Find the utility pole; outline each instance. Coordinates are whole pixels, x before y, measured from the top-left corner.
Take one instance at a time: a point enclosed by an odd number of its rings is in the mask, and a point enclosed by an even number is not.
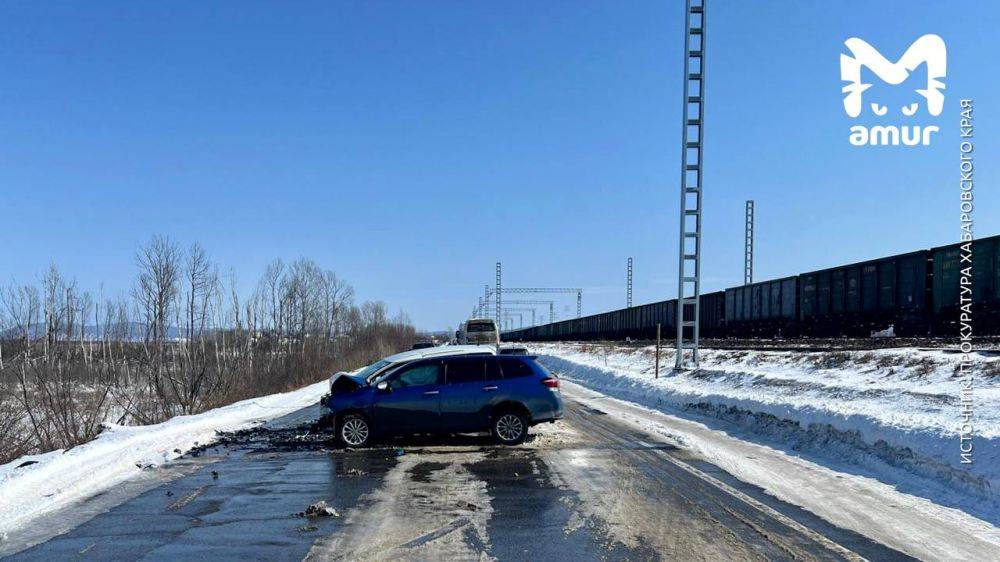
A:
[[[753,257],[754,235],[754,200],[746,200],[745,237],[745,266],[744,285],[749,285],[753,283]]]
[[[699,367],[698,345],[699,341],[700,257],[702,226],[703,153],[703,129],[705,106],[705,58],[706,0],[687,0],[686,9],[682,136],[680,219],[676,353],[675,370],[695,369]]]
[[[655,360],[655,373],[654,378],[658,378],[660,367],[660,360],[661,338],[661,323],[657,323],[656,339]]]
[[[489,311],[488,312],[490,293],[489,285],[487,283],[485,286],[482,311],[480,318],[486,318]]]
[[[633,298],[632,284],[633,278],[633,258],[629,257],[627,261],[627,308],[632,308]]]
[[[582,290],[578,290],[577,293],[577,310],[576,317],[579,318],[582,316]]]
[[[501,319],[501,306],[502,282],[501,262],[497,261],[496,266],[496,318],[499,323]]]

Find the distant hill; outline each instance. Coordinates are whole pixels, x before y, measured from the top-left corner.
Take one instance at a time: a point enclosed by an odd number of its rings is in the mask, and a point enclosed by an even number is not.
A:
[[[142,341],[146,336],[148,325],[143,323],[129,322],[124,325],[100,326],[88,325],[84,327],[84,339],[93,340],[103,339],[106,331],[115,336],[124,333],[126,341]],[[29,332],[29,337],[34,340],[43,337],[45,330],[45,325],[41,323],[31,325]],[[0,339],[16,339],[22,336],[22,329],[8,329],[0,333]],[[167,328],[167,340],[177,340],[181,338],[181,332],[178,328],[171,326]],[[79,338],[78,332],[73,338]]]

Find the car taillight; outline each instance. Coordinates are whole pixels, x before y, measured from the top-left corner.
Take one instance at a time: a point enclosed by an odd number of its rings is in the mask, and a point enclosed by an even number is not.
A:
[[[551,377],[543,379],[542,382],[546,387],[556,389],[554,388],[559,388],[559,379]]]

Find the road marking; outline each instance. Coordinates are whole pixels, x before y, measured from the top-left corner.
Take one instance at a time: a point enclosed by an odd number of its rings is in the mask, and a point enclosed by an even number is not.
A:
[[[203,493],[207,488],[207,486],[201,486],[184,497],[176,501],[168,506],[167,509],[172,511],[180,509],[186,506]]]
[[[432,531],[405,543],[399,546],[399,548],[409,549],[414,548],[435,540],[470,524],[471,520],[467,517],[461,517]]]

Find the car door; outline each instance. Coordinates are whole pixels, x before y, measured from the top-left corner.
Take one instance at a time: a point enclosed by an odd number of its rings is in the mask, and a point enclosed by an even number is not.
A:
[[[405,366],[390,374],[386,378],[387,388],[383,390],[376,390],[373,409],[377,431],[382,434],[399,435],[422,433],[434,433],[440,431],[440,395],[443,379],[442,361],[434,359],[415,362]]]
[[[481,430],[487,415],[487,405],[490,398],[485,379],[487,355],[479,356],[452,357],[445,359],[445,372],[446,382],[441,393],[441,416],[443,431],[450,432],[476,431]]]

